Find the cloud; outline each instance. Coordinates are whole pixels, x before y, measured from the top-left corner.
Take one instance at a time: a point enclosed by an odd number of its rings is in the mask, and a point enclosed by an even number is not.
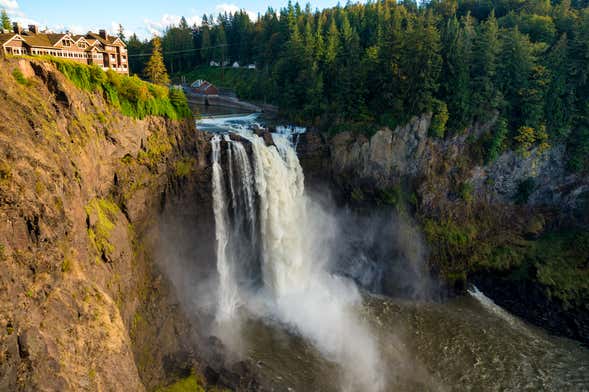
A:
[[[179,25],[182,16],[172,15],[168,14],[164,14],[160,19],[156,21],[149,19],[144,19],[145,29],[144,33],[148,33],[149,36],[156,35],[161,35],[166,28],[171,26],[175,26]],[[201,25],[201,17],[194,15],[185,18],[189,26],[191,26],[194,24]],[[142,32],[136,32],[139,36],[143,36]]]
[[[218,13],[235,13],[241,10],[242,10],[242,8],[234,4],[224,3],[223,3],[216,5],[215,8]],[[252,20],[256,20],[257,18],[257,14],[252,11],[248,10],[244,10]]]
[[[18,2],[15,0],[0,0],[0,8],[3,8],[7,10],[7,12],[10,12],[18,9],[19,7]]]

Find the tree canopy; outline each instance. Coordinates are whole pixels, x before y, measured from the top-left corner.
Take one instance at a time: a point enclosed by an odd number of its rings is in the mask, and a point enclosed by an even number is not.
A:
[[[464,132],[475,123],[497,119],[486,143],[489,160],[506,148],[527,150],[553,143],[564,143],[569,146],[570,166],[578,170],[589,170],[589,139],[589,31],[589,8],[585,2],[566,0],[500,0],[493,2],[478,0],[434,0],[419,3],[409,0],[377,0],[313,11],[290,2],[278,12],[270,8],[253,21],[245,11],[204,16],[201,25],[188,26],[185,19],[177,26],[170,26],[163,34],[165,66],[174,74],[186,73],[197,67],[206,67],[211,62],[242,65],[255,64],[257,69],[247,97],[268,100],[279,105],[283,113],[292,119],[336,131],[342,126],[370,129],[377,125],[395,126],[424,113],[433,113],[438,137]],[[149,42],[139,42],[133,35],[129,41],[129,54],[148,52]],[[140,74],[146,65],[139,59],[131,61],[131,70]]]

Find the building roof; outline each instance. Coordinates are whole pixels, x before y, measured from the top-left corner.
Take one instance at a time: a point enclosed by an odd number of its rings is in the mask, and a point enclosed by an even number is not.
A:
[[[60,41],[63,37],[68,34],[60,34],[50,33],[46,34],[42,33],[38,34],[34,34],[29,32],[23,32],[22,36],[24,40],[29,46],[53,48],[56,43]]]
[[[0,45],[2,45],[8,41],[16,35],[18,34],[10,33],[6,34],[2,33],[0,33]]]
[[[104,45],[115,45],[116,40],[120,41],[126,48],[126,46],[123,41],[118,38],[120,37],[107,35],[107,38],[105,39],[98,34],[93,32],[88,32],[86,36],[86,38],[90,43],[90,39],[96,40],[98,41]]]
[[[102,46],[107,45],[121,46],[126,47],[125,43],[116,36],[107,36],[107,40],[103,38],[98,34],[91,32],[84,35],[73,35],[69,33],[34,33],[30,31],[23,31],[21,35],[14,33],[0,33],[0,46],[8,42],[16,36],[21,37],[26,45],[30,47],[36,47],[56,49],[63,49],[55,45],[65,37],[71,38],[76,44],[81,40],[85,40],[89,45],[85,50],[89,51],[94,48],[98,47],[98,50],[103,50]],[[80,48],[76,45],[72,45],[71,47],[65,47],[69,49],[84,50],[85,48]]]

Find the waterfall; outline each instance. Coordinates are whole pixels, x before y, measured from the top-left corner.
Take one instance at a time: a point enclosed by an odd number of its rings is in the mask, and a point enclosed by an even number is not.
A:
[[[223,190],[223,172],[220,166],[220,136],[213,136],[213,193],[217,241],[217,267],[220,279],[218,312],[229,317],[233,316],[237,307],[242,306],[255,315],[280,320],[308,339],[327,357],[341,365],[348,390],[380,391],[384,384],[377,345],[370,329],[358,314],[363,299],[352,281],[329,274],[328,266],[334,245],[335,220],[305,193],[303,172],[294,148],[292,135],[273,134],[274,146],[267,146],[263,138],[244,129],[240,134],[251,147],[251,162],[242,141],[233,141],[226,137],[228,178],[232,201],[232,212],[228,215]],[[252,283],[257,277],[259,284]]]
[[[212,151],[212,174],[213,204],[215,223],[215,233],[217,244],[217,269],[219,276],[218,307],[217,314],[217,318],[222,320],[231,318],[235,312],[239,302],[239,295],[233,272],[233,265],[230,255],[227,251],[229,238],[227,227],[228,223],[227,204],[225,200],[225,193],[223,177],[223,171],[220,163],[221,159],[220,140],[219,136],[214,136],[211,141]]]
[[[313,261],[305,257],[305,225],[306,219],[303,178],[303,174],[294,150],[286,147],[284,141],[279,138],[275,138],[276,148],[267,147],[263,139],[257,136],[251,136],[254,159],[256,166],[255,181],[260,202],[262,254],[263,264],[263,280],[266,287],[272,290],[277,297],[284,295],[291,291],[301,289],[307,284]]]

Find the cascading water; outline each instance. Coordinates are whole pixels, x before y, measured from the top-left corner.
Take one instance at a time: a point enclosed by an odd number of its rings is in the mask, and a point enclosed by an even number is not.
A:
[[[216,135],[211,139],[212,151],[212,173],[213,205],[215,221],[215,230],[217,245],[217,269],[219,276],[219,284],[218,301],[217,318],[221,320],[231,318],[234,314],[239,302],[239,296],[233,270],[233,260],[227,250],[229,240],[227,227],[228,223],[227,204],[225,198],[223,171],[220,162],[220,137]]]
[[[419,241],[417,233],[378,211],[366,217],[367,221],[351,219],[346,210],[333,210],[329,213],[303,187],[303,174],[293,147],[300,129],[279,128],[272,136],[275,145],[270,146],[250,130],[258,127],[254,115],[199,121],[198,128],[216,133],[212,139],[212,177],[217,259],[213,286],[208,274],[191,274],[177,286],[191,288],[185,291],[187,306],[197,303],[196,311],[210,312],[211,300],[216,300],[216,314],[213,333],[223,341],[228,353],[237,355],[230,360],[250,359],[267,390],[373,391],[384,390],[420,391],[427,390],[550,390],[585,391],[589,382],[589,351],[574,342],[550,336],[509,314],[473,288],[470,297],[455,298],[443,303],[415,301],[419,294],[403,300],[360,293],[353,282],[339,276],[366,277],[368,282],[382,282],[373,266],[391,266],[400,285],[420,279],[419,274],[395,265],[399,260],[420,259],[420,250],[404,244]],[[165,230],[171,243],[178,243],[174,224]],[[382,230],[381,218],[392,223],[396,230]],[[392,242],[394,247],[373,248],[374,238],[380,243]],[[177,258],[175,245],[165,253],[172,260]],[[414,283],[412,293],[419,293],[420,285]],[[208,297],[211,287],[217,288],[213,298]]]
[[[268,146],[264,139],[245,129],[238,129],[240,135],[252,149],[251,163],[242,141],[233,141],[225,134],[223,143],[218,135],[213,136],[213,192],[217,241],[217,267],[220,282],[219,286],[217,318],[221,320],[236,318],[238,306],[250,314],[277,320],[290,326],[310,341],[327,357],[342,366],[347,388],[354,390],[381,390],[384,384],[375,340],[369,328],[359,316],[362,299],[355,285],[349,280],[331,275],[327,268],[332,253],[330,247],[334,231],[332,218],[305,194],[303,172],[288,132],[273,135],[274,145]],[[225,155],[227,171],[224,175],[221,165],[221,146],[226,149]],[[231,193],[231,212],[227,210],[226,193]]]

